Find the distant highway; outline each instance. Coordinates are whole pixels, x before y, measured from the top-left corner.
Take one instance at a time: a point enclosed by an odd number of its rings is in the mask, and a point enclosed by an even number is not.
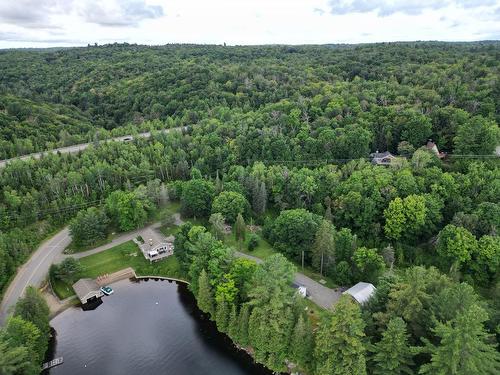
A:
[[[86,143],[74,145],[66,147],[58,148],[36,153],[15,157],[10,159],[0,160],[0,168],[5,167],[9,163],[15,160],[19,160],[38,159],[45,155],[49,154],[66,153],[77,153],[87,148],[94,143],[91,142],[90,143]],[[109,142],[113,141],[124,142],[131,141],[135,138],[151,138],[151,132],[145,132],[134,135],[129,135],[112,138],[104,140],[100,140],[100,142]],[[168,133],[172,131],[176,131],[183,130],[187,129],[186,125],[185,127],[180,127],[168,129],[161,130],[161,132]]]

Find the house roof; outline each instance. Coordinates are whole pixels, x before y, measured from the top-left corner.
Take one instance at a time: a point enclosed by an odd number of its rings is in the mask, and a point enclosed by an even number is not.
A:
[[[439,154],[439,151],[437,145],[431,140],[429,140],[426,145],[427,149],[437,154]]]
[[[389,152],[390,151],[386,151],[382,153],[381,153],[377,151],[377,152],[370,154],[371,157],[375,159],[379,159],[388,157],[393,158],[395,158],[396,157]]]
[[[88,294],[97,292],[101,289],[100,288],[96,281],[92,279],[86,278],[78,280],[76,283],[73,284],[73,288],[75,292],[80,300],[84,300],[85,298]]]
[[[344,292],[343,294],[348,294],[352,296],[358,303],[363,304],[369,300],[374,293],[375,293],[376,289],[373,284],[364,282],[360,282],[355,285]]]

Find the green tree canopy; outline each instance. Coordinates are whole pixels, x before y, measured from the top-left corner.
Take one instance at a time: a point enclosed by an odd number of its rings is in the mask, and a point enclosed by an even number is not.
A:
[[[235,222],[238,215],[246,216],[249,210],[249,204],[245,197],[241,194],[236,192],[230,191],[222,191],[214,200],[212,206],[212,213],[221,213],[228,222],[233,223]]]
[[[441,256],[443,260],[452,265],[457,264],[459,265],[470,261],[473,252],[477,251],[477,240],[468,230],[462,227],[457,227],[451,224],[449,224],[440,231],[436,248],[437,252]]]
[[[147,210],[151,209],[151,202],[146,199],[141,199],[135,192],[113,191],[106,200],[106,210],[113,222],[122,231],[126,231],[134,229],[143,225],[146,221],[148,215]]]
[[[313,242],[321,221],[321,217],[310,212],[304,209],[283,210],[274,222],[271,232],[270,238],[275,247],[287,256],[293,259],[300,260],[302,251],[306,252],[306,261],[309,261],[311,257],[309,250]]]
[[[209,215],[215,190],[213,183],[200,179],[195,179],[184,183],[182,190],[181,201],[181,209],[184,215],[191,217],[191,216],[198,217],[206,217]]]
[[[98,209],[93,206],[85,211],[80,211],[75,218],[70,224],[70,232],[73,242],[78,246],[83,246],[92,244],[101,239],[105,238],[109,221],[104,211]]]

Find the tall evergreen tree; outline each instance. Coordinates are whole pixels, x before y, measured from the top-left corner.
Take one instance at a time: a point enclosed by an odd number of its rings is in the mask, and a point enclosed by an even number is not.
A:
[[[419,373],[424,374],[449,375],[464,375],[477,374],[492,375],[500,373],[500,355],[495,346],[490,341],[490,337],[485,330],[483,324],[488,318],[486,311],[477,305],[473,305],[468,309],[458,314],[456,318],[445,323],[438,322],[433,331],[440,340],[440,344],[436,346],[426,339],[423,340],[426,344],[424,351],[431,353],[431,362],[422,366]]]
[[[230,313],[229,304],[223,299],[217,303],[215,318],[217,326],[217,328],[220,332],[227,333],[228,331],[229,317]]]
[[[214,299],[212,290],[210,282],[208,275],[204,268],[199,276],[198,283],[198,292],[197,303],[200,310],[213,316],[214,312]]]
[[[250,306],[247,304],[245,304],[241,307],[238,320],[238,335],[239,343],[244,346],[247,346],[249,341],[248,336],[249,326],[250,310]]]
[[[212,226],[212,232],[215,237],[221,241],[224,237],[224,230],[225,220],[222,214],[220,213],[215,213],[210,216],[209,221],[209,222]]]
[[[329,268],[330,264],[334,265],[335,251],[335,229],[332,223],[324,218],[316,234],[315,240],[312,249],[312,261],[314,268],[323,274],[326,268]]]
[[[289,345],[291,336],[293,329],[293,315],[291,307],[287,306],[279,295],[273,298],[264,306],[258,306],[253,309],[250,316],[249,329],[249,338],[250,344],[254,349],[254,354],[256,361],[263,364],[272,370],[281,372],[285,370],[285,360],[289,358]]]
[[[395,317],[390,320],[386,330],[382,333],[382,339],[374,345],[374,352],[373,361],[375,362],[373,374],[378,375],[391,375],[412,374],[413,372],[410,367],[413,363],[411,349],[408,344],[408,336],[406,329],[406,324],[401,317]]]
[[[234,341],[239,342],[238,335],[239,331],[238,320],[238,316],[235,304],[232,304],[230,311],[228,326],[227,332],[229,337]]]
[[[333,220],[333,217],[331,209],[331,205],[328,205],[326,208],[324,216],[324,219],[329,221],[330,222],[334,221]]]
[[[362,319],[359,306],[348,296],[344,295],[339,300],[335,306],[333,312],[330,317],[321,324],[316,338],[315,357],[317,375],[366,375],[366,369],[365,348],[363,344],[364,332],[364,323]]]
[[[249,344],[253,347],[256,361],[265,365],[274,371],[285,371],[285,360],[290,358],[289,345],[294,323],[293,307],[297,304],[295,291],[290,287],[295,270],[293,265],[278,253],[268,258],[256,268],[253,278],[252,290],[249,292],[250,302],[253,308],[250,316],[249,327]]]
[[[14,316],[18,316],[25,320],[34,324],[38,328],[40,335],[37,340],[36,349],[39,358],[43,358],[48,347],[48,342],[50,333],[49,316],[49,308],[45,300],[39,291],[31,286],[26,289],[25,296],[18,301],[15,308]]]
[[[265,182],[261,182],[259,185],[257,182],[257,188],[253,190],[252,203],[254,211],[257,215],[261,215],[265,213],[267,204],[267,191],[266,187]]]
[[[215,188],[215,193],[216,195],[220,194],[223,190],[223,185],[221,179],[220,181],[219,172],[217,169],[216,173],[215,184],[214,182]]]
[[[312,362],[313,356],[313,336],[311,327],[310,323],[308,319],[304,319],[303,315],[301,314],[298,319],[295,326],[292,337],[291,344],[291,350],[292,356],[295,362],[303,369],[309,369]]]
[[[238,240],[240,250],[241,250],[241,246],[244,241],[245,241],[246,235],[246,225],[242,215],[238,213],[235,224],[235,235],[237,242]]]

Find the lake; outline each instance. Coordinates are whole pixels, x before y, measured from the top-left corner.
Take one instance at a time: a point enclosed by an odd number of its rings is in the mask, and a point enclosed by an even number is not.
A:
[[[144,375],[155,374],[190,375],[198,374],[211,375],[257,375],[268,375],[272,373],[254,362],[245,352],[237,350],[226,336],[217,332],[215,325],[207,319],[197,307],[193,296],[184,284],[151,279],[147,281],[124,280],[113,284],[114,294],[103,298],[103,303],[94,310],[84,311],[79,307],[70,308],[54,318],[50,324],[57,333],[52,349],[54,357],[64,357],[64,364],[50,370],[51,375],[61,374]]]

